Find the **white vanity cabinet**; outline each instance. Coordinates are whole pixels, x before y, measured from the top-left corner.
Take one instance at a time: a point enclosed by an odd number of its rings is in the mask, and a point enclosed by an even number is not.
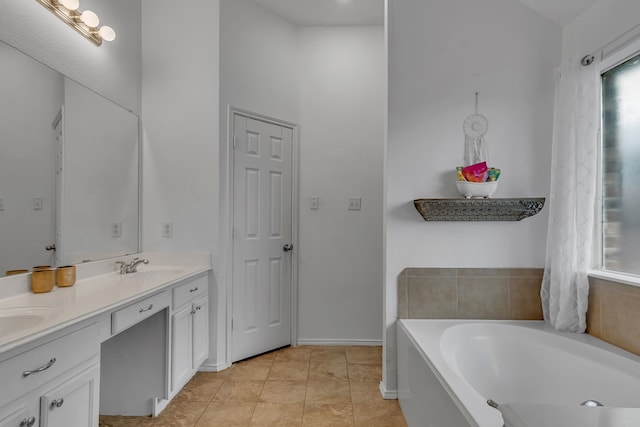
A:
[[[40,397],[40,407],[41,427],[82,427],[98,425],[98,415],[99,411],[98,402],[100,368],[98,364],[94,364],[91,368],[72,376]]]
[[[0,414],[0,427],[35,427],[38,420],[37,413],[38,415],[37,407],[27,407],[23,405],[5,415]]]
[[[99,385],[99,354],[100,348],[97,325],[91,325],[43,343],[0,362],[0,376],[2,383],[0,390],[0,427],[28,427],[32,426],[47,427],[61,426],[70,427],[84,427],[98,425]]]
[[[208,356],[208,278],[206,274],[184,282],[173,289],[173,296],[171,322],[171,377],[170,394],[175,395],[194,374]]]

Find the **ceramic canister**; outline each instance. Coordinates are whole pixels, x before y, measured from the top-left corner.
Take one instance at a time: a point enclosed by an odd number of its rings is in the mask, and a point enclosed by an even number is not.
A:
[[[46,269],[37,269],[32,271],[32,291],[35,293],[42,293],[49,292],[53,289],[55,282],[55,270],[50,268]]]
[[[68,287],[74,285],[76,281],[76,267],[71,265],[69,266],[64,266],[56,268],[56,282],[58,287]]]
[[[13,270],[7,270],[5,273],[6,276],[10,276],[28,273],[29,271],[25,269],[17,269]]]

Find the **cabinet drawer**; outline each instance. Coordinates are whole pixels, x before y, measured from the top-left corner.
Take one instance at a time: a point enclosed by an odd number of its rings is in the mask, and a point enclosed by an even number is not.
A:
[[[96,324],[44,344],[8,359],[0,364],[0,377],[2,381],[2,387],[0,387],[0,407],[32,390],[85,361],[100,354],[100,346],[98,328]]]
[[[171,300],[170,293],[166,291],[159,294],[144,299],[112,313],[112,334],[116,334],[170,306]]]
[[[208,276],[206,275],[190,280],[183,284],[173,288],[173,309],[176,309],[195,298],[207,293],[208,287]]]

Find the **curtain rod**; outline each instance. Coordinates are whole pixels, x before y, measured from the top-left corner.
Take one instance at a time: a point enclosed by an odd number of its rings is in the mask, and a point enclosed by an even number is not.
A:
[[[640,24],[637,24],[632,27],[601,47],[590,54],[585,55],[580,61],[583,66],[587,66],[592,64],[595,60],[595,56],[599,53],[601,54],[601,59],[604,55],[604,50],[609,47],[616,43],[636,30],[640,28]],[[631,40],[627,40],[622,42],[610,51],[614,51],[622,47]],[[635,38],[635,34],[631,39]]]

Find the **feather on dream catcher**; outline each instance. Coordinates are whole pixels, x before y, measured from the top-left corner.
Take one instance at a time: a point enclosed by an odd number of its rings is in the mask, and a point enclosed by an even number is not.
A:
[[[488,120],[483,116],[478,113],[478,92],[475,93],[475,110],[474,114],[470,115],[464,120],[463,127],[465,135],[465,165],[471,165],[483,162],[488,162],[488,144],[484,136],[488,130]]]

